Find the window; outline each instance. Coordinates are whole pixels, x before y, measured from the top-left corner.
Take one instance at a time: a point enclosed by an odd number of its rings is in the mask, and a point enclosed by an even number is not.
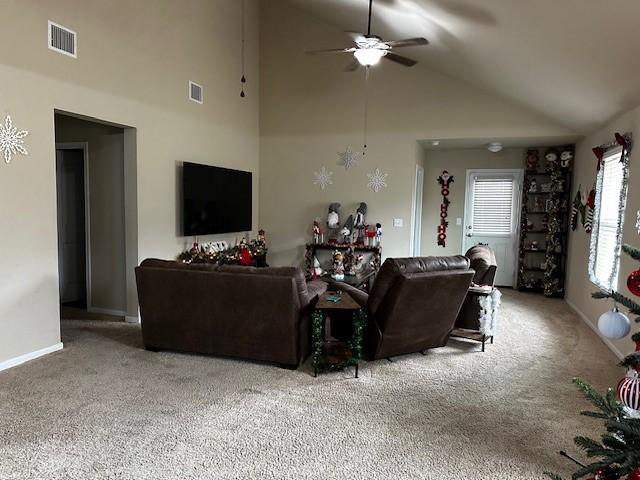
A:
[[[473,234],[478,235],[511,235],[513,228],[512,222],[514,179],[510,177],[488,177],[476,176],[473,181],[472,216]]]
[[[591,241],[589,264],[589,272],[591,281],[603,290],[611,291],[617,287],[620,254],[622,239],[622,231],[627,192],[628,158],[622,156],[622,147],[616,147],[606,151],[596,181],[596,196],[594,212],[594,220]]]

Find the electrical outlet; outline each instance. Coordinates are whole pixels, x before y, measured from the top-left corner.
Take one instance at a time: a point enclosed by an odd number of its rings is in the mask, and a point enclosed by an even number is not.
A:
[[[393,221],[393,226],[396,227],[403,227],[403,219],[401,218],[394,218]]]
[[[461,226],[462,224],[462,218],[456,218],[456,226]]]

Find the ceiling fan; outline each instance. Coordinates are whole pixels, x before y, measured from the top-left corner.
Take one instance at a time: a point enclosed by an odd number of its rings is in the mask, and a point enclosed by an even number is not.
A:
[[[418,61],[394,53],[390,50],[405,47],[426,45],[429,43],[427,39],[421,37],[392,41],[384,41],[381,37],[371,34],[372,6],[374,0],[369,0],[368,26],[366,35],[355,32],[346,32],[352,35],[355,45],[351,47],[332,49],[309,51],[308,54],[329,53],[351,53],[355,58],[352,63],[347,66],[345,70],[350,71],[355,71],[360,66],[369,67],[378,63],[382,57],[383,58],[400,64],[409,67],[415,65]]]

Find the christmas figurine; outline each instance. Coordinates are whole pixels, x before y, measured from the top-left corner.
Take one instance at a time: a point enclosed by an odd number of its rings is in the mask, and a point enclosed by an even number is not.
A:
[[[382,231],[382,227],[380,223],[376,223],[376,231],[375,236],[376,242],[376,246],[380,246],[381,245]]]
[[[532,149],[527,150],[526,157],[526,170],[530,172],[536,172],[538,168],[539,158],[539,154],[538,150]]]
[[[344,281],[344,271],[345,273],[343,262],[343,253],[339,250],[335,250],[333,253],[333,266],[332,268],[333,272],[331,276],[334,280],[340,281]]]
[[[313,243],[316,244],[321,243],[321,238],[320,240],[321,234],[321,230],[319,225],[319,221],[320,220],[316,219],[313,222]]]

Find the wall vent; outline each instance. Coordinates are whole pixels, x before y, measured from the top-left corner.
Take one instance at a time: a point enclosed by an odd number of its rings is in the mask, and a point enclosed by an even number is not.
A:
[[[195,82],[189,81],[189,99],[200,104],[203,104],[203,87]]]
[[[77,58],[77,33],[53,22],[49,21],[48,24],[48,47],[52,50],[72,57]]]

